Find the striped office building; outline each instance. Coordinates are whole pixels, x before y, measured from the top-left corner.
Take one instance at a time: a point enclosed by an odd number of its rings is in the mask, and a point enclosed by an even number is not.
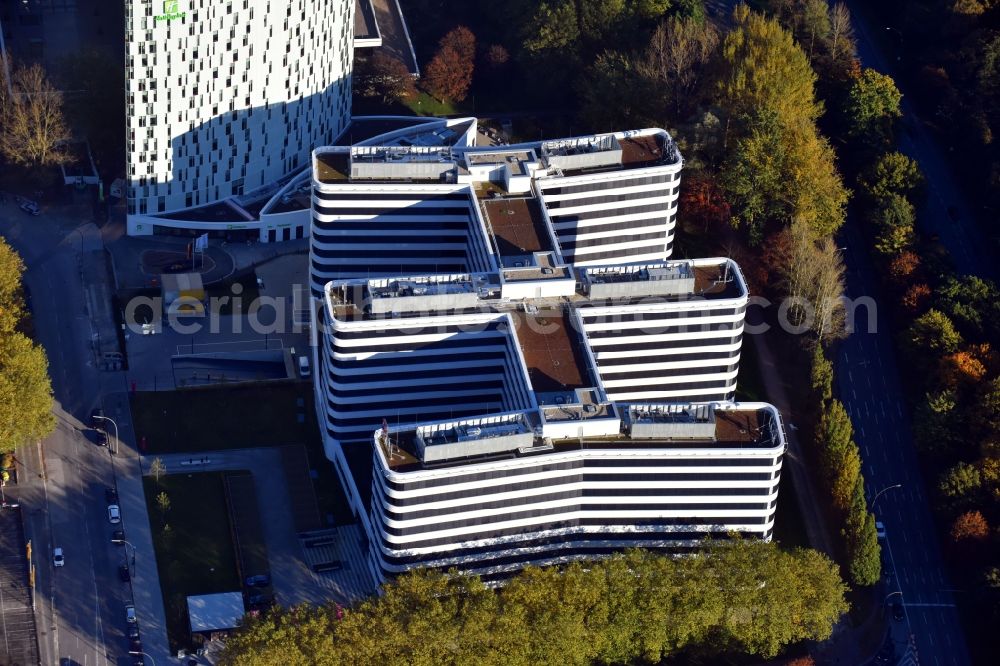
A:
[[[377,580],[417,566],[454,567],[495,580],[528,564],[544,565],[609,554],[629,546],[678,551],[696,545],[707,536],[722,538],[733,532],[764,539],[771,539],[785,442],[778,412],[766,403],[619,405],[598,400],[596,391],[580,391],[580,400],[529,411],[375,431],[371,462],[374,472],[363,522],[370,536],[370,565]]]
[[[334,179],[328,177],[341,164],[361,162],[363,156],[385,155],[380,149],[356,148],[321,154],[318,159],[320,178],[314,181],[311,250],[311,284],[314,295],[321,295],[327,282],[339,279],[487,271],[496,267],[475,197],[468,186],[442,182],[441,178],[416,179],[411,177],[393,178],[389,169],[377,183],[369,177]],[[419,153],[433,165],[442,164],[437,160],[450,160],[451,150],[445,148]]]
[[[661,261],[671,256],[677,214],[682,160],[669,135],[661,130],[645,130],[586,138],[543,142],[539,148],[551,170],[535,180],[535,187],[540,196],[564,257],[569,264],[594,265]]]
[[[330,283],[327,294],[317,390],[321,398],[320,413],[326,413],[326,435],[330,443],[368,442],[372,429],[384,419],[395,426],[468,415],[478,415],[532,407],[535,403],[510,314],[503,312],[470,312],[463,314],[434,314],[421,316],[416,311],[428,290],[474,284],[470,275],[443,276]],[[395,304],[402,299],[412,302],[413,316],[400,317]]]
[[[539,265],[535,252],[551,255],[554,262],[570,265],[599,265],[664,261],[671,255],[682,160],[674,142],[665,131],[652,129],[498,147],[377,145],[378,136],[362,145],[318,148],[313,155],[311,274],[313,295],[320,297],[328,280],[485,271],[497,269],[497,256],[507,256],[506,268]],[[474,126],[474,118],[457,124]]]
[[[584,289],[591,299],[576,309],[603,386],[610,399],[617,401],[664,401],[675,402],[731,400],[735,394],[748,291],[739,267],[729,259],[700,259],[645,266],[636,265],[582,269]]]

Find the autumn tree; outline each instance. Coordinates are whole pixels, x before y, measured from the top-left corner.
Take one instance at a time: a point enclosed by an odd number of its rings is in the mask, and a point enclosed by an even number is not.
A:
[[[685,219],[701,227],[706,233],[713,226],[724,224],[729,222],[731,215],[731,209],[722,189],[711,175],[705,172],[694,172],[684,177],[681,182],[680,202],[679,207],[685,211]]]
[[[458,26],[442,37],[437,52],[425,68],[423,79],[424,85],[431,94],[440,100],[461,101],[465,99],[471,84],[475,61],[475,38],[471,31],[463,26]]]
[[[507,49],[503,46],[499,44],[491,44],[486,50],[484,57],[485,63],[491,68],[496,70],[501,68],[508,63],[510,59],[510,55]]]
[[[15,66],[10,75],[11,91],[0,96],[0,153],[13,163],[33,168],[64,164],[70,157],[60,147],[72,137],[64,116],[62,93],[51,84],[42,66],[38,64]]]
[[[982,542],[990,535],[990,527],[986,519],[981,512],[977,510],[964,512],[955,518],[950,530],[950,536],[954,542],[960,544],[972,542]]]
[[[918,314],[924,310],[930,302],[933,293],[929,285],[923,282],[919,282],[908,287],[902,296],[900,302],[904,309],[908,311],[912,314]]]
[[[903,285],[916,274],[920,266],[920,256],[911,250],[905,250],[893,257],[889,263],[888,270],[888,274],[890,278],[896,285],[901,286]]]
[[[849,135],[859,139],[881,145],[888,144],[891,140],[895,121],[902,116],[900,105],[902,96],[891,77],[880,73],[870,68],[865,68],[849,89],[845,110]]]

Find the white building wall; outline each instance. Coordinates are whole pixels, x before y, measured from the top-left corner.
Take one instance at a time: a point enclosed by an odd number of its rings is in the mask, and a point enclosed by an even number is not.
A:
[[[163,18],[164,3],[152,0],[130,0],[126,8],[128,111],[128,214],[136,216],[190,208],[254,190],[307,165],[312,147],[332,141],[349,122],[353,47],[353,0],[178,0],[178,16],[170,20]]]

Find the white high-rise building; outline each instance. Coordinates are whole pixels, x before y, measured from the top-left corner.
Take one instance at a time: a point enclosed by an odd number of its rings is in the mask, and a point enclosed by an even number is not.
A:
[[[308,166],[312,148],[334,141],[350,121],[355,0],[129,0],[126,5],[128,112],[128,182],[127,205],[129,234],[141,235],[157,233],[200,234],[207,230],[219,235],[244,229],[255,237],[261,234],[260,209],[254,210],[255,194],[274,194]],[[276,240],[306,235],[305,224],[285,229],[275,224]]]

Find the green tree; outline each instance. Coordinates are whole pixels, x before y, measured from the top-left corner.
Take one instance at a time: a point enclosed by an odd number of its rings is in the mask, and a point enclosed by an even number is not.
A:
[[[873,213],[872,217],[877,229],[875,249],[883,255],[895,256],[912,244],[915,219],[915,211],[913,206],[902,194],[890,193],[880,200],[879,204]]]
[[[811,61],[814,57],[816,45],[825,43],[829,39],[831,31],[831,25],[829,13],[829,4],[827,0],[803,0],[801,10],[801,30],[804,40],[808,45],[808,54]]]
[[[614,51],[607,51],[599,55],[591,67],[580,90],[581,107],[580,113],[583,120],[598,131],[609,131],[623,123],[628,126],[645,126],[648,116],[649,94],[631,59],[625,55]],[[612,106],[606,102],[611,98],[617,102]]]
[[[915,320],[904,334],[904,342],[915,352],[920,355],[914,358],[919,358],[929,352],[938,355],[955,352],[962,344],[962,338],[949,317],[937,309],[931,309]]]
[[[546,53],[559,52],[576,54],[578,50],[578,42],[580,34],[575,0],[543,0],[538,6],[532,19],[523,24],[527,27],[522,39],[523,51],[530,56],[538,56]]]
[[[902,96],[891,77],[880,73],[870,68],[865,68],[855,80],[849,91],[845,109],[849,135],[863,140],[885,145],[891,142],[895,121],[902,116],[900,108]]]
[[[995,339],[1000,331],[1000,292],[995,283],[975,276],[959,276],[949,275],[937,289],[935,308],[947,315],[965,337],[982,340],[984,338]]]
[[[924,179],[917,163],[907,156],[899,152],[888,152],[881,155],[878,159],[859,179],[860,184],[865,192],[872,201],[880,201],[891,195],[899,195],[906,198],[914,196],[922,187],[924,183]]]
[[[24,268],[24,264],[19,254],[10,247],[4,239],[0,236],[0,335],[13,332],[22,319],[24,313],[21,281]]]
[[[881,553],[878,541],[874,515],[865,509],[857,530],[848,535],[849,539],[849,561],[848,566],[849,576],[853,584],[860,586],[871,586],[878,582],[881,572]]]
[[[824,404],[832,398],[832,389],[834,373],[832,363],[825,355],[822,345],[816,344],[814,347],[810,375],[811,386],[818,399]]]
[[[385,585],[381,596],[369,598],[346,610],[336,606],[280,608],[258,618],[248,618],[227,642],[219,664],[258,666],[285,664],[481,664],[492,666],[567,665],[601,663],[659,662],[690,646],[712,653],[736,647],[757,656],[772,657],[792,641],[826,639],[846,609],[845,586],[832,562],[813,550],[782,551],[775,543],[735,539],[709,545],[688,557],[677,559],[635,550],[606,559],[546,569],[526,568],[500,590],[491,590],[476,579],[452,573],[413,571]]]
[[[963,462],[959,462],[942,474],[938,486],[939,491],[942,495],[950,500],[962,500],[977,492],[982,487],[982,479],[979,469],[974,465]]]
[[[0,450],[10,451],[20,445],[46,437],[55,428],[55,420],[52,414],[53,401],[47,361],[44,350],[20,333],[14,332],[0,335]]]
[[[832,399],[821,416],[817,429],[817,441],[823,473],[828,485],[834,506],[841,511],[846,511],[850,508],[851,495],[860,476],[861,462],[857,446],[852,439],[853,429],[849,415],[841,402]]]
[[[805,54],[792,37],[777,21],[751,11],[744,3],[736,7],[733,13],[734,26],[723,42],[717,89],[718,101],[732,119],[775,116],[781,126],[800,121],[813,122],[819,115],[821,107],[815,98],[814,87],[816,76]]]

